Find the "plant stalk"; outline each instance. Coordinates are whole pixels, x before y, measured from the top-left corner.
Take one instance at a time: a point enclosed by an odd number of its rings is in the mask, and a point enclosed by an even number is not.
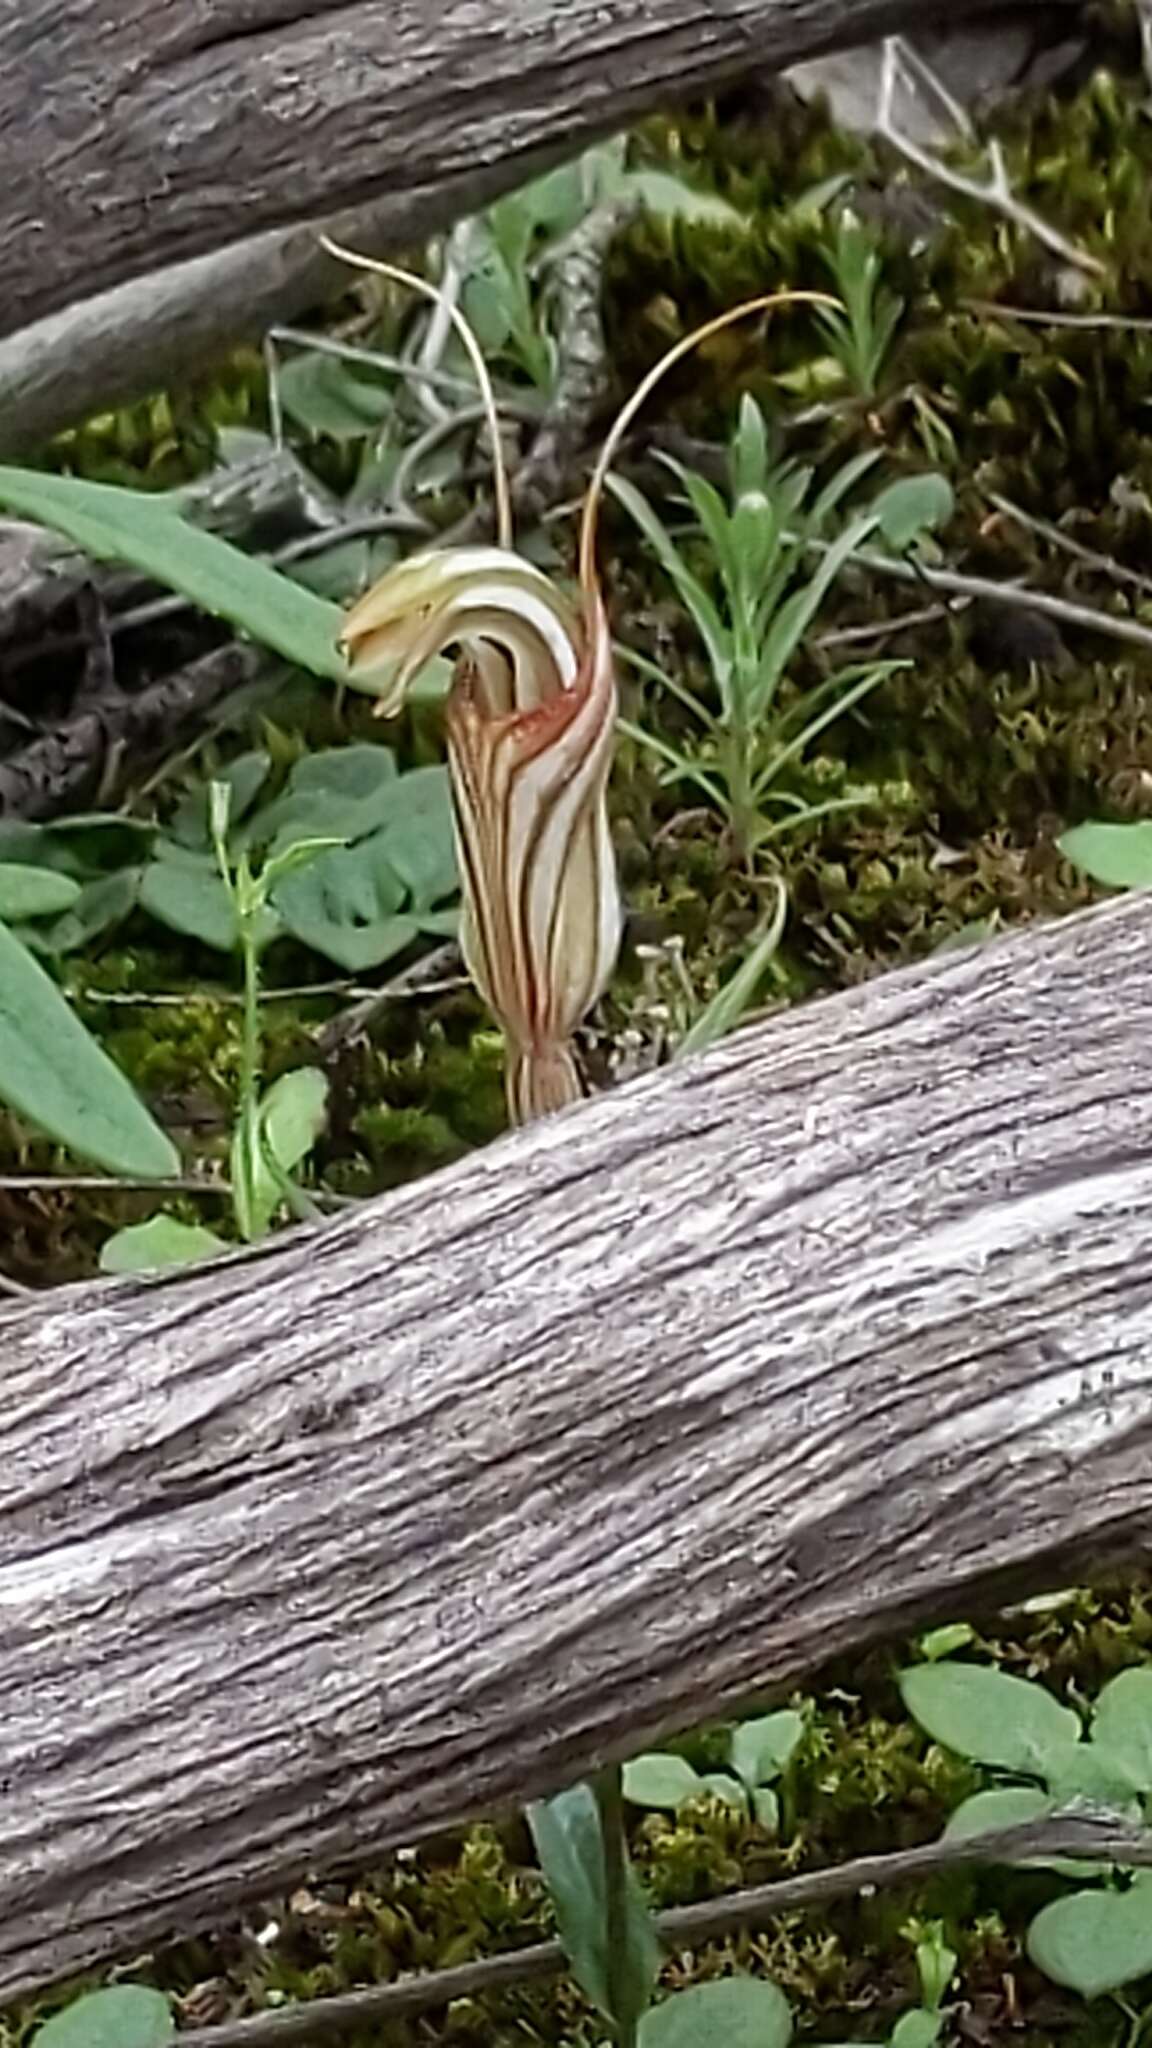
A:
[[[627,1902],[628,1862],[622,1787],[622,1768],[616,1764],[599,1773],[593,1783],[599,1811],[603,1851],[606,1965],[613,2034],[618,2048],[638,2048],[638,2019],[631,2013],[627,1979],[627,1943],[625,1929]]]

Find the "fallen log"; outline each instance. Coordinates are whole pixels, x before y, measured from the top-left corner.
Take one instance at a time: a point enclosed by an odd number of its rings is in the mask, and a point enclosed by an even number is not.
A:
[[[6,1393],[0,1416],[0,1784],[0,1993],[6,1995],[165,1933],[210,1922],[246,1898],[525,1799],[914,1621],[1049,1587],[1147,1552],[1152,1500],[1152,907],[1133,897],[807,1005],[322,1227],[162,1282],[88,1284],[0,1314]]]
[[[259,234],[388,198],[400,240],[422,237],[529,176],[544,160],[576,150],[658,107],[753,69],[770,71],[889,31],[957,21],[996,9],[996,0],[566,0],[459,0],[447,10],[426,0],[202,0],[192,12],[179,0],[23,0],[0,15],[0,266],[5,282],[0,335],[145,273]]]

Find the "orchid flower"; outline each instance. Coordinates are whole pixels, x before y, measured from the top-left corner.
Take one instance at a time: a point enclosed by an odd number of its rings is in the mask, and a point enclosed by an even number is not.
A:
[[[584,502],[577,602],[512,548],[510,498],[500,457],[494,396],[480,349],[458,309],[441,300],[468,350],[490,416],[496,465],[498,546],[432,549],[395,565],[349,610],[339,641],[354,680],[375,685],[377,715],[395,715],[420,669],[448,648],[458,650],[445,718],[462,889],[461,946],[470,975],[504,1031],[509,1115],[519,1123],[579,1100],[583,1090],[571,1047],[574,1031],[609,983],[619,947],[623,921],[605,800],[617,711],[611,638],[595,564],[596,519],[604,481],[621,437],[658,377],[699,341],[745,315],[797,297],[833,304],[824,294],[777,294],[742,304],[680,341],[646,377],[620,414],[601,452]],[[388,264],[344,250],[324,239],[332,253],[440,299],[436,286]]]

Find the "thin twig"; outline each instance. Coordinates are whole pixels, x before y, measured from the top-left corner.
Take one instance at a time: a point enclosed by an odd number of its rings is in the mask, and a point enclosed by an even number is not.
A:
[[[376,989],[365,992],[353,1005],[325,1023],[314,1035],[315,1048],[323,1060],[330,1059],[346,1046],[366,1034],[377,1017],[394,1001],[454,991],[469,984],[469,977],[463,970],[459,948],[453,940],[426,955]]]
[[[1073,628],[1096,633],[1152,650],[1152,629],[1138,622],[1019,585],[908,562],[863,548],[850,551],[848,559],[872,573],[963,597],[987,601],[1043,614]],[[811,539],[806,542],[807,550],[826,554],[832,544]]]
[[[1133,587],[1148,595],[1152,595],[1152,579],[1120,563],[1113,558],[1076,540],[1055,524],[1028,512],[1000,493],[990,491],[985,494],[989,503],[1015,522],[1045,539],[1076,559],[1094,568],[1115,582]]]
[[[228,1180],[211,1180],[198,1176],[175,1176],[160,1178],[94,1175],[0,1174],[0,1189],[26,1192],[133,1191],[230,1197],[232,1190]]]
[[[1102,313],[1075,313],[1052,309],[1028,308],[979,299],[964,299],[959,302],[958,310],[971,311],[987,317],[1011,319],[1024,324],[1084,330],[1111,329],[1124,332],[1152,332],[1152,318]]]
[[[955,115],[956,105],[922,58],[912,52],[899,36],[885,39],[876,132],[923,173],[961,196],[993,208],[1020,229],[1030,234],[1061,259],[1091,275],[1105,274],[1105,264],[1069,240],[1039,214],[1016,197],[1012,189],[1000,143],[994,139],[987,145],[991,176],[985,185],[947,166],[899,128],[894,111],[895,92],[902,76],[912,73],[931,83],[939,100]],[[962,134],[969,133],[966,116],[960,125]]]
[[[973,1837],[938,1841],[892,1854],[868,1856],[696,1904],[671,1909],[656,1916],[657,1931],[672,1947],[704,1942],[768,1924],[783,1913],[801,1911],[830,1901],[923,1880],[944,1870],[1000,1864],[1016,1865],[1056,1855],[1115,1860],[1121,1867],[1152,1866],[1152,1834],[1114,1821],[1068,1815]],[[559,1974],[567,1964],[561,1943],[550,1941],[460,1966],[179,2034],[180,2048],[297,2048],[357,2028],[419,2013],[515,1984],[539,1981]]]
[[[959,600],[956,605],[936,604],[923,607],[891,617],[863,623],[855,626],[832,629],[815,636],[811,644],[814,649],[826,650],[854,644],[882,643],[901,632],[950,617],[965,606],[967,600]]]
[[[272,341],[285,342],[322,353],[341,360],[390,373],[443,390],[458,398],[471,399],[475,394],[475,385],[467,379],[421,363],[367,347],[335,340],[330,336],[279,325],[269,331]]]

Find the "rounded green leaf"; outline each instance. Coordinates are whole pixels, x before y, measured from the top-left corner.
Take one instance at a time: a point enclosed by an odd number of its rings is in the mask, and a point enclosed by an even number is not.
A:
[[[944,2023],[943,2015],[918,2008],[905,2014],[897,2021],[890,2038],[890,2048],[934,2048],[939,2039]]]
[[[1079,1718],[1040,1686],[989,1667],[955,1662],[915,1666],[901,1673],[899,1684],[907,1709],[934,1740],[969,1758],[1002,1769],[1043,1777],[1050,1757],[1061,1754],[1082,1734]]]
[[[26,919],[56,915],[72,907],[81,893],[80,886],[75,880],[54,870],[18,863],[0,862],[0,917],[13,923]]]
[[[1053,1810],[1053,1803],[1049,1796],[1037,1787],[1013,1786],[995,1788],[977,1793],[966,1799],[953,1811],[943,1831],[943,1839],[966,1839],[979,1834],[1020,1826],[1042,1818]]]
[[[0,923],[0,1100],[56,1141],[110,1171],[133,1177],[158,1177],[179,1172],[180,1160],[173,1143],[155,1122],[123,1074],[72,1012],[59,987],[9,930]]]
[[[881,491],[874,500],[872,508],[883,536],[894,550],[905,551],[922,533],[945,526],[952,517],[955,502],[951,487],[944,475],[929,473],[899,480]]]
[[[1066,832],[1058,838],[1057,845],[1065,857],[1095,880],[1107,886],[1125,889],[1141,889],[1152,887],[1152,819],[1126,824],[1087,822]]]
[[[1093,1721],[1093,1745],[1107,1750],[1134,1790],[1152,1794],[1152,1667],[1139,1667],[1122,1671],[1104,1687],[1097,1698]]]
[[[158,857],[144,869],[140,891],[140,904],[150,915],[179,933],[217,950],[230,953],[238,943],[238,924],[233,900],[211,857],[183,854],[174,846],[161,844],[157,849]]]
[[[633,1804],[651,1808],[675,1811],[687,1802],[703,1797],[705,1788],[698,1774],[686,1760],[676,1755],[657,1752],[644,1754],[625,1765],[622,1772],[624,1797]]]
[[[803,1717],[794,1710],[788,1709],[741,1723],[733,1731],[730,1739],[729,1754],[732,1767],[748,1787],[766,1783],[778,1776],[798,1745],[804,1730]]]
[[[32,2037],[31,2048],[164,2048],[176,2038],[175,2024],[166,1999],[157,1991],[137,1986],[116,1986],[81,1997],[44,2024]]]
[[[207,1227],[188,1224],[162,1213],[138,1225],[128,1226],[116,1232],[102,1245],[99,1261],[101,1271],[115,1275],[142,1274],[195,1263],[229,1249],[227,1243]]]
[[[644,2015],[639,2028],[639,2048],[788,2048],[793,2032],[791,2012],[784,1996],[775,1985],[747,1976],[736,1976],[689,1988],[674,1995]]]
[[[1043,1909],[1032,1922],[1027,1938],[1027,1950],[1032,1961],[1050,1978],[1090,1999],[1117,1990],[1152,1971],[1152,1880],[1146,1875],[1127,1891],[1082,1891],[1056,1901]]]

